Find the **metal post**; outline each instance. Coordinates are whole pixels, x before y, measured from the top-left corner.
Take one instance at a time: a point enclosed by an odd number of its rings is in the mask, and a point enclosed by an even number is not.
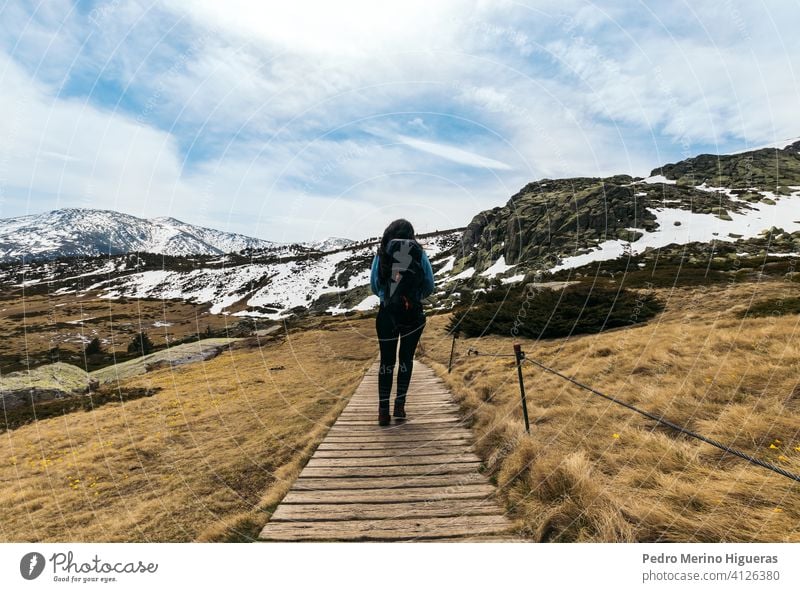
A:
[[[454,331],[452,342],[450,356],[448,366],[448,374],[451,372],[453,359],[456,340],[457,335]]]
[[[522,363],[525,358],[524,352],[522,352],[520,344],[513,344],[514,352],[516,359],[522,406],[526,432],[530,434],[530,429],[526,398],[522,370]]]

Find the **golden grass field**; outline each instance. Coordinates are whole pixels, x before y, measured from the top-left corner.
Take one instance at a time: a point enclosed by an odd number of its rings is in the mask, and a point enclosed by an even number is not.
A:
[[[281,499],[308,456],[338,414],[373,359],[377,344],[360,330],[363,321],[346,329],[340,323],[335,331],[309,328],[260,345],[253,338],[209,361],[154,372],[124,382],[124,387],[162,387],[156,395],[119,404],[108,404],[91,412],[77,412],[31,424],[0,435],[4,443],[0,471],[0,538],[5,541],[151,541],[248,540],[257,535],[273,506]]]
[[[450,315],[430,315],[418,355],[440,373],[471,420],[479,452],[519,533],[536,541],[800,541],[800,485],[699,442],[653,426],[653,422],[526,364],[524,369],[532,427],[530,437],[523,431],[514,359],[465,356],[469,346],[487,353],[510,353],[518,340],[528,355],[612,395],[795,472],[800,472],[800,346],[797,341],[799,315],[741,320],[737,314],[750,301],[793,294],[790,282],[770,282],[659,290],[667,309],[647,324],[594,335],[539,341],[497,336],[459,340],[453,373],[445,372],[451,342],[444,329]],[[34,423],[0,435],[5,443],[0,464],[0,537],[6,541],[249,541],[257,534],[359,382],[377,352],[373,318],[322,318],[292,330],[284,340],[245,340],[214,359],[125,380],[123,387],[161,387],[155,395]]]
[[[646,325],[591,335],[540,341],[495,336],[459,340],[453,372],[446,374],[451,342],[444,331],[445,317],[430,318],[423,341],[425,359],[441,374],[472,421],[479,452],[499,487],[501,497],[523,533],[538,541],[731,541],[800,542],[800,484],[665,428],[653,428],[656,423],[528,364],[523,367],[532,426],[530,436],[525,435],[514,358],[466,357],[469,346],[487,353],[512,353],[512,343],[519,342],[528,356],[611,395],[791,471],[800,474],[800,315],[741,320],[737,314],[751,301],[796,295],[796,284],[781,281],[657,291],[666,304],[666,310]]]

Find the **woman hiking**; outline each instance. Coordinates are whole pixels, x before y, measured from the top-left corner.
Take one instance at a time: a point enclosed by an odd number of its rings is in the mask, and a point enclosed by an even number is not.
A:
[[[405,401],[411,378],[414,354],[426,322],[421,301],[433,292],[434,286],[433,272],[428,258],[421,245],[416,241],[414,229],[410,222],[404,219],[398,219],[389,224],[385,230],[376,255],[373,259],[371,274],[371,289],[380,299],[380,306],[376,321],[376,327],[380,351],[380,363],[378,385],[379,415],[378,424],[384,426],[390,423],[390,396],[399,343],[399,363],[397,377],[397,388],[393,414],[397,423],[406,420]]]

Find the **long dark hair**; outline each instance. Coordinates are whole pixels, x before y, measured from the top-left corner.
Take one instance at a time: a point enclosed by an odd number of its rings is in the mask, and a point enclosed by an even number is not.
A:
[[[393,239],[410,239],[416,241],[414,228],[408,220],[404,219],[397,219],[389,224],[385,230],[378,250],[379,260],[379,279],[381,283],[386,282],[391,274],[391,270],[392,262],[387,253],[386,248],[389,242]]]

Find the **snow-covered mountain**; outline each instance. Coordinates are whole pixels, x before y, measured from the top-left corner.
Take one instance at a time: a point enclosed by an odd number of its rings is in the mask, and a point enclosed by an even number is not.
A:
[[[434,268],[436,291],[429,300],[434,308],[447,309],[477,293],[500,289],[548,276],[559,279],[603,273],[643,268],[649,264],[673,262],[681,274],[685,264],[731,273],[789,257],[800,257],[800,141],[783,148],[767,148],[734,155],[702,155],[655,169],[645,178],[620,175],[604,178],[541,179],[524,187],[504,205],[477,214],[467,227],[419,236]],[[372,309],[378,302],[369,289],[370,267],[379,237],[361,240],[331,239],[304,244],[282,245],[196,227],[171,219],[144,220],[115,213],[72,210],[0,222],[0,251],[4,259],[21,251],[15,240],[33,253],[93,254],[135,249],[137,254],[0,264],[0,283],[5,289],[56,294],[92,294],[104,298],[141,298],[182,299],[206,306],[209,313],[278,319],[297,313],[340,313]],[[175,253],[229,253],[221,257],[177,257],[168,261],[142,253],[162,251]]]
[[[277,246],[273,242],[188,224],[172,218],[144,219],[115,211],[77,208],[66,208],[38,214],[0,220],[0,261],[11,261],[34,257],[46,258],[81,256],[113,255],[134,252],[145,252],[175,256],[224,254],[249,249],[268,249]]]
[[[24,288],[29,295],[40,288],[51,294],[93,294],[103,298],[140,298],[179,299],[207,306],[210,313],[278,319],[299,311],[342,313],[351,310],[367,310],[378,304],[369,287],[371,263],[377,246],[373,240],[366,240],[332,251],[307,250],[303,245],[292,250],[272,250],[255,254],[234,254],[197,261],[184,258],[169,260],[140,253],[106,257],[39,260],[18,264],[0,265],[0,284],[13,289]],[[462,228],[418,237],[437,268],[440,257],[459,243]]]
[[[337,237],[303,243],[279,243],[190,224],[171,217],[145,219],[115,211],[79,208],[65,208],[44,213],[0,220],[0,263],[25,259],[51,259],[61,257],[88,257],[143,252],[174,256],[207,255],[219,255],[244,251],[261,255],[297,255],[309,252],[330,252],[356,244],[352,239]]]
[[[322,252],[327,252],[342,249],[352,245],[357,241],[351,239],[339,237],[329,237],[327,239],[302,243],[315,250]]]

